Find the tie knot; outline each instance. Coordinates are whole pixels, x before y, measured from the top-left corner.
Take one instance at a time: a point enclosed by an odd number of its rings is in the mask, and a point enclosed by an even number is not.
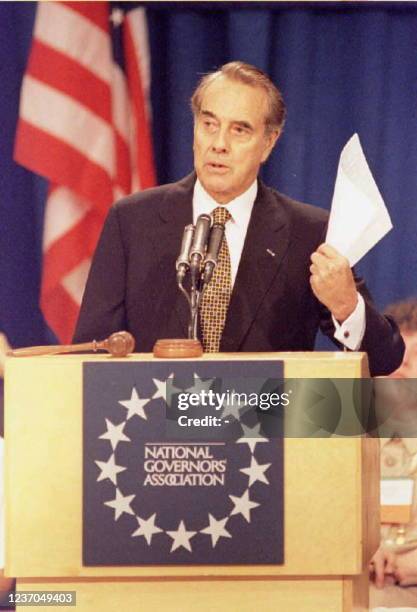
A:
[[[213,214],[213,222],[216,223],[220,223],[224,225],[224,224],[232,218],[231,214],[225,206],[220,206],[216,208],[215,208],[212,214]]]

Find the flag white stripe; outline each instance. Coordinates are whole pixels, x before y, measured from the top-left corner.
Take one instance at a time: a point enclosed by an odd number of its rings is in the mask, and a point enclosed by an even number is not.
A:
[[[49,46],[71,58],[103,80],[110,84],[111,74],[111,62],[110,49],[108,43],[108,35],[90,21],[59,2],[39,2],[35,26],[35,37]]]
[[[71,190],[65,187],[56,187],[50,194],[47,200],[44,221],[43,248],[45,252],[54,242],[58,240],[74,227],[85,215],[90,208],[90,204],[81,198]]]
[[[148,120],[150,119],[150,106],[149,102],[150,98],[151,72],[150,56],[149,49],[148,34],[145,10],[144,8],[138,8],[129,12],[127,18],[129,22],[130,30],[135,49],[145,100]]]
[[[82,299],[84,290],[92,260],[86,258],[81,263],[62,279],[61,284],[76,303],[80,306]]]
[[[112,178],[114,174],[114,134],[109,124],[71,97],[56,90],[27,75],[23,85],[23,96],[21,97],[20,116],[28,122],[70,145],[88,159],[102,167]]]

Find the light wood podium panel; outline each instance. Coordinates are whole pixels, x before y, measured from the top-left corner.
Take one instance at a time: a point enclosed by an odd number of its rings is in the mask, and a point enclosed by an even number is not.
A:
[[[367,609],[367,564],[379,541],[378,503],[379,495],[378,440],[358,438],[312,439],[286,438],[285,445],[284,565],[208,566],[82,567],[82,364],[86,361],[108,361],[108,356],[73,355],[51,357],[9,358],[6,367],[6,574],[17,577],[20,590],[56,589],[77,591],[77,609],[82,611],[127,609],[180,611],[203,610],[252,611],[259,607],[269,610],[330,612]],[[283,359],[285,378],[357,378],[367,373],[366,357],[359,353],[231,353],[203,356],[206,360]],[[128,362],[153,360],[151,355],[137,354],[128,358]]]

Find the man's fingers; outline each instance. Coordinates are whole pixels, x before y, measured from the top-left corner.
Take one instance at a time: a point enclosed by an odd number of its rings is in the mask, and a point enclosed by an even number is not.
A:
[[[324,256],[316,251],[317,252],[313,252],[310,258],[312,262],[316,264],[317,266],[322,267],[328,264],[328,259]]]
[[[324,256],[328,258],[332,258],[342,257],[342,256],[335,248],[330,245],[326,243],[322,243],[317,249],[317,252],[321,253]]]
[[[324,269],[339,269],[341,270],[350,268],[349,261],[344,257],[338,254],[335,256],[330,257],[325,254],[318,249],[317,251],[313,252],[310,257],[311,261],[319,266]]]

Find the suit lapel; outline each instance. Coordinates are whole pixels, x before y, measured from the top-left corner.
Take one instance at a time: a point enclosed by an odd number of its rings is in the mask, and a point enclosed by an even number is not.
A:
[[[253,209],[235,282],[222,338],[220,350],[234,351],[238,350],[249,328],[255,319],[259,308],[266,294],[278,273],[289,245],[289,220],[284,204],[277,201],[268,189],[259,180],[257,197]]]
[[[154,234],[153,240],[155,253],[157,254],[160,266],[160,277],[164,281],[160,284],[164,289],[167,302],[171,305],[177,315],[185,337],[188,333],[189,308],[185,298],[177,287],[176,282],[175,262],[180,250],[181,243],[184,227],[193,222],[192,201],[195,178],[195,174],[193,173],[174,185],[166,192],[159,208],[159,219],[160,223]],[[165,322],[161,322],[162,329]]]

